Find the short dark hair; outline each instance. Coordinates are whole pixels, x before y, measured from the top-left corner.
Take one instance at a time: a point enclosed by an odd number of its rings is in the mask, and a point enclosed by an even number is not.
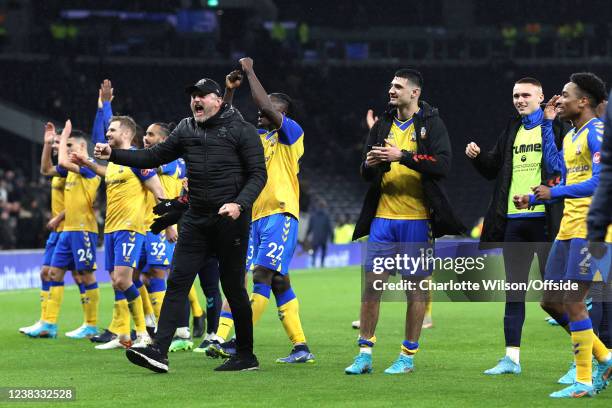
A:
[[[82,131],[77,129],[73,129],[70,134],[69,138],[77,139],[82,141],[85,142],[86,146],[88,143],[88,138],[86,133]]]
[[[129,116],[123,115],[125,116],[112,116],[109,123],[114,121],[118,121],[122,127],[125,127],[132,132],[133,138],[138,132],[138,127],[134,119]]]
[[[283,93],[271,93],[269,97],[275,99],[280,102],[284,105],[285,111],[288,115],[289,114],[293,111],[293,103],[292,98],[287,95]]]
[[[589,103],[592,108],[596,108],[599,104],[605,100],[607,96],[606,87],[604,81],[596,75],[590,72],[582,72],[580,73],[573,73],[570,77],[570,82],[576,84],[582,93],[589,99]]]
[[[417,70],[409,68],[403,68],[396,71],[394,75],[396,77],[405,78],[413,84],[422,89],[424,84],[423,75]]]
[[[172,122],[168,123],[160,122],[156,122],[152,124],[155,125],[159,127],[166,138],[167,138],[174,129],[176,126],[176,124]]]
[[[515,82],[515,84],[531,84],[538,87],[542,88],[542,85],[540,81],[532,77],[523,77]]]
[[[140,149],[144,148],[144,143],[143,138],[145,134],[145,132],[141,126],[137,124],[136,125],[136,131],[131,141],[131,145]]]

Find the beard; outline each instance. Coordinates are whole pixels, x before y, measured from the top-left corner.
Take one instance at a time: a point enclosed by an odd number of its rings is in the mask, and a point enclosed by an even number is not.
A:
[[[196,116],[196,111],[192,110],[194,118],[198,123],[202,123],[206,121],[216,114],[218,110],[218,108],[216,111],[214,107],[204,107],[201,116]]]

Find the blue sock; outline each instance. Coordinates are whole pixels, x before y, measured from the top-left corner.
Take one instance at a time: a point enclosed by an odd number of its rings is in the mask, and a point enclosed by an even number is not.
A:
[[[275,294],[275,298],[277,306],[277,307],[281,307],[283,305],[296,298],[296,296],[291,286],[290,288],[281,294],[280,293],[277,297]]]
[[[46,280],[42,280],[41,283],[41,287],[42,291],[49,291],[51,284],[51,282]]]
[[[149,293],[165,291],[166,289],[166,282],[164,279],[160,278],[150,278],[149,281]]]
[[[206,298],[206,305],[207,333],[216,333],[218,328],[220,315],[222,306],[222,299],[219,287],[219,270],[218,261],[214,258],[210,258],[199,273],[200,284]]]
[[[525,302],[508,302],[505,304],[504,327],[505,343],[507,347],[520,347],[521,342],[522,330],[525,319]]]
[[[612,349],[612,302],[603,302],[603,316],[602,321],[599,327],[599,336],[601,341],[605,344],[608,349]]]
[[[569,319],[569,317],[567,313],[565,313],[558,319],[556,319],[557,323],[561,326],[568,326],[570,322]]]
[[[603,320],[603,312],[604,314],[603,306],[603,302],[597,301],[593,301],[591,309],[589,311],[589,316],[592,322],[593,330],[598,337],[602,337],[600,335],[601,324]]]
[[[98,288],[98,284],[99,283],[95,282],[89,285],[85,285],[85,289],[88,290],[93,290]]]
[[[132,284],[128,289],[124,291],[125,298],[130,302],[131,302],[135,299],[140,296],[140,295],[139,291],[134,284]]]

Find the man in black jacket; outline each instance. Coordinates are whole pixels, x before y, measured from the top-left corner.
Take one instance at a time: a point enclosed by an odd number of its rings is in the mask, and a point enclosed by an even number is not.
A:
[[[594,282],[590,292],[593,299],[592,308],[590,312],[594,330],[598,332],[600,339],[608,348],[612,348],[612,272],[611,268],[612,248],[612,104],[604,102],[601,107],[607,105],[603,111],[598,113],[604,122],[604,134],[601,149],[599,182],[590,207],[587,220],[589,249],[594,259],[592,261],[601,272],[607,267],[608,281]]]
[[[604,119],[603,120],[605,125],[603,141],[601,147],[600,174],[599,183],[591,204],[587,220],[588,228],[588,233],[587,238],[591,243],[603,242],[612,243],[612,137],[612,104],[608,101]],[[593,251],[597,259],[604,255],[596,250]],[[609,97],[612,97],[612,92]]]
[[[238,111],[222,101],[219,85],[211,79],[202,79],[185,91],[190,94],[193,117],[183,119],[166,140],[149,149],[137,150],[113,150],[106,144],[96,144],[95,153],[97,158],[139,168],[153,168],[183,156],[186,163],[190,190],[190,207],[183,217],[174,258],[174,267],[169,277],[154,344],[144,349],[128,349],[126,353],[131,362],[158,372],[168,372],[167,351],[183,310],[188,293],[196,274],[211,253],[215,253],[219,260],[221,285],[234,315],[238,353],[214,370],[221,371],[254,370],[258,368],[258,362],[253,352],[252,313],[247,292],[244,286],[246,256],[252,205],[266,183],[267,177],[262,144],[255,128],[244,120]]]
[[[491,151],[481,153],[479,146],[473,141],[466,146],[466,153],[479,173],[489,180],[496,180],[493,196],[484,221],[481,239],[481,247],[495,247],[504,242],[504,261],[507,282],[527,282],[534,253],[537,253],[541,275],[543,273],[548,255],[548,247],[546,243],[554,238],[558,230],[562,211],[550,205],[541,205],[531,210],[517,210],[511,201],[514,195],[521,191],[530,191],[530,188],[549,181],[554,175],[548,174],[543,164],[541,127],[543,112],[540,106],[544,97],[541,84],[537,79],[527,77],[517,80],[513,89],[513,102],[518,114],[510,120]],[[521,370],[519,357],[522,328],[525,318],[524,291],[507,291],[506,296],[504,327],[506,354],[495,367],[486,370],[484,374],[493,375],[510,373],[519,374]],[[558,147],[568,129],[558,120],[553,126]]]
[[[377,264],[382,260],[386,262],[397,255],[417,258],[433,237],[464,232],[465,228],[453,215],[447,199],[439,182],[449,173],[451,157],[450,141],[445,126],[436,109],[419,100],[423,82],[422,76],[417,70],[401,69],[395,73],[389,92],[391,110],[383,115],[372,127],[366,143],[361,171],[362,177],[371,183],[352,239],[356,239],[369,234],[363,294],[361,306],[361,324],[358,342],[360,352],[351,365],[344,370],[348,374],[362,374],[372,372],[372,349],[376,340],[374,334],[377,322],[382,291],[379,285],[401,268],[397,267],[377,271]],[[391,375],[413,372],[413,356],[418,351],[420,334],[427,298],[427,291],[417,286],[432,274],[428,268],[401,271],[403,279],[417,285],[415,289],[406,291],[409,305],[406,315],[405,338],[401,345],[401,352],[398,358],[385,372]]]

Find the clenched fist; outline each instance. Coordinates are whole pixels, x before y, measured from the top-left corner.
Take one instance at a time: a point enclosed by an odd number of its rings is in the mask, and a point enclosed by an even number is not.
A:
[[[470,142],[466,147],[465,154],[471,159],[473,159],[477,157],[480,153],[480,148],[476,143],[472,142]]]
[[[102,143],[97,143],[94,149],[94,157],[100,160],[108,160],[110,157],[112,149],[109,145],[110,144]]]

